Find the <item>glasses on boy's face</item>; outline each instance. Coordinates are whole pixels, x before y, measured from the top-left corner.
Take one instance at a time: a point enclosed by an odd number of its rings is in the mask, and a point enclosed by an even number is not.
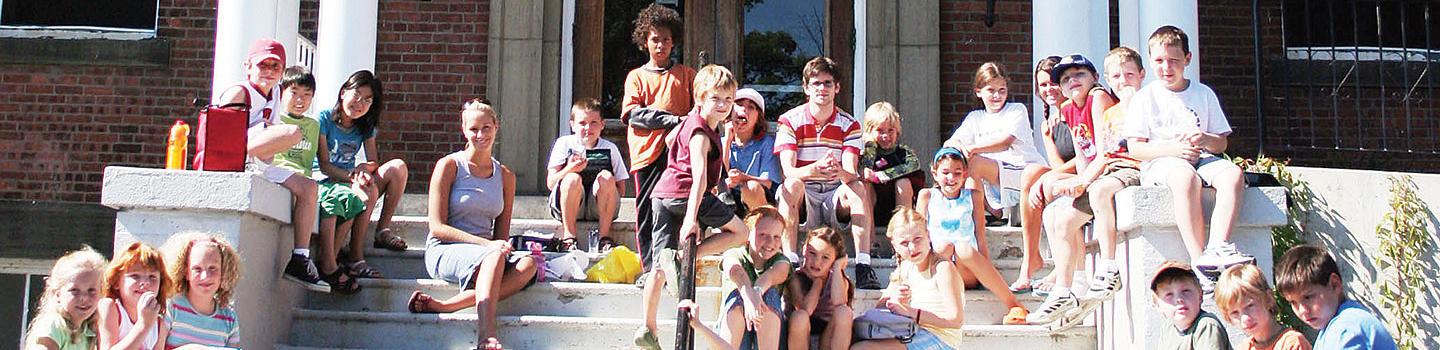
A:
[[[809,88],[820,89],[827,89],[834,88],[837,84],[832,80],[826,80],[820,81],[812,81],[807,84]]]

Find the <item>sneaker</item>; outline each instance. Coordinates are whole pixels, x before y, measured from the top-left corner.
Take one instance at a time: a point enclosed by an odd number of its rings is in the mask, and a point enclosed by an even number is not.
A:
[[[665,290],[672,295],[678,296],[678,287],[677,283],[679,270],[678,251],[673,249],[665,248],[656,251],[654,258],[655,266],[663,272],[664,276]]]
[[[641,348],[649,350],[662,350],[661,346],[655,333],[649,328],[643,325],[638,329],[636,331],[634,337],[634,344]]]
[[[1193,271],[1195,274],[1197,279],[1201,286],[1203,294],[1203,298],[1208,299],[1213,298],[1213,296],[1215,285],[1215,280],[1198,268],[1194,268]]]
[[[1086,297],[1090,300],[1098,300],[1100,301],[1113,299],[1114,294],[1122,287],[1121,275],[1119,269],[1110,269],[1107,271],[1098,271],[1092,278],[1088,284],[1089,286]]]
[[[869,265],[863,264],[856,264],[854,269],[856,280],[856,288],[861,289],[878,290],[884,288],[878,280],[875,272]]]
[[[283,279],[297,283],[309,290],[324,293],[329,293],[331,289],[330,285],[322,280],[318,270],[308,257],[298,254],[292,253],[291,258],[287,264],[284,272],[282,276]]]
[[[1071,292],[1062,294],[1053,294],[1045,299],[1043,303],[1033,311],[1026,316],[1026,323],[1037,325],[1049,324],[1059,319],[1071,311],[1079,308],[1078,299]]]
[[[1245,254],[1239,251],[1232,242],[1224,242],[1205,249],[1201,256],[1196,259],[1194,264],[1195,268],[1206,271],[1222,271],[1226,268],[1237,265],[1244,264],[1253,264],[1255,260],[1253,256]]]

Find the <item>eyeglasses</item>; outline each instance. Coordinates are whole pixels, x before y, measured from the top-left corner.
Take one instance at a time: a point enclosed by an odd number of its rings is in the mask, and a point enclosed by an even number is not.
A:
[[[824,81],[813,81],[808,83],[807,85],[812,88],[832,88],[838,85],[834,80],[826,80]]]

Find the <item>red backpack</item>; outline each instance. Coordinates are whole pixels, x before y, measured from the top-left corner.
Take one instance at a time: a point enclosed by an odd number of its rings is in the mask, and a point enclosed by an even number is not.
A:
[[[198,117],[198,126],[196,152],[194,163],[194,170],[211,171],[243,171],[247,153],[247,130],[249,118],[249,93],[245,92],[245,103],[232,103],[222,106],[210,105],[200,110]]]

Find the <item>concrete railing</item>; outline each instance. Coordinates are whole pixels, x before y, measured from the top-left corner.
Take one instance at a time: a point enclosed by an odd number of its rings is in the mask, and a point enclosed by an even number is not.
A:
[[[1168,260],[1189,261],[1189,257],[1176,225],[1170,189],[1162,187],[1129,187],[1116,195],[1117,225],[1121,233],[1117,245],[1117,263],[1121,268],[1124,285],[1112,301],[1106,302],[1095,312],[1099,349],[1156,349],[1160,332],[1171,331],[1170,323],[1157,311],[1148,283],[1150,277],[1160,264]],[[1273,280],[1274,257],[1272,251],[1271,228],[1285,225],[1287,221],[1285,189],[1278,187],[1246,188],[1231,239],[1242,252],[1254,256],[1259,267]],[[1203,203],[1207,225],[1213,206],[1213,189],[1203,190]],[[1225,323],[1232,344],[1244,344],[1245,335],[1240,329]],[[1212,299],[1206,299],[1202,306],[1204,310],[1218,315],[1219,311]],[[1098,253],[1097,247],[1092,245],[1087,258],[1092,264]]]
[[[195,231],[217,234],[232,243],[242,257],[242,276],[237,286],[235,303],[242,332],[241,346],[248,349],[268,349],[289,336],[292,309],[300,304],[302,289],[296,284],[285,282],[279,278],[293,246],[293,236],[290,224],[291,195],[287,190],[256,175],[240,172],[207,172],[110,166],[106,168],[102,188],[102,204],[118,209],[115,228],[115,249],[120,251],[136,240],[158,247],[176,233]]]

